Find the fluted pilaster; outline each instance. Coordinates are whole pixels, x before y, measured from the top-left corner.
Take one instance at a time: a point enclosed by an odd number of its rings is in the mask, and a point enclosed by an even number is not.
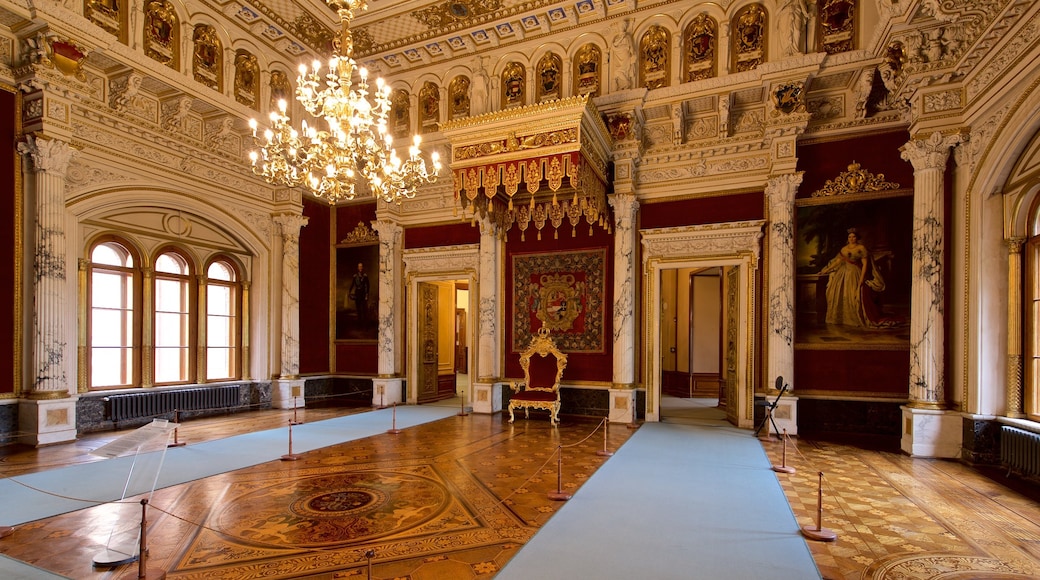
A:
[[[402,249],[403,228],[395,222],[387,220],[376,220],[372,225],[379,238],[379,264],[378,357],[378,372],[381,377],[395,377],[399,371],[397,363],[403,342],[403,336],[400,319],[395,313],[403,312],[403,304],[401,276],[401,268],[396,266],[401,263],[400,256]]]
[[[482,219],[480,223],[479,274],[479,312],[477,374],[479,381],[488,382],[501,376],[499,352],[502,340],[501,331],[498,324],[500,304],[498,298],[502,291],[500,287],[502,268],[503,241],[498,227],[490,220]]]
[[[951,148],[963,140],[960,134],[945,135],[935,132],[925,139],[913,139],[901,148],[901,157],[914,166],[913,237],[912,258],[909,393],[911,407],[945,408],[944,379],[944,304],[943,300],[944,226],[944,173]]]
[[[769,211],[769,242],[767,291],[769,298],[767,347],[768,351],[767,376],[770,385],[776,377],[784,377],[789,381],[793,379],[794,363],[794,296],[795,290],[794,263],[794,202],[798,188],[803,178],[803,172],[774,176],[767,181],[765,190]]]
[[[609,198],[615,221],[614,250],[613,365],[613,383],[617,386],[631,386],[635,379],[636,302],[635,295],[637,268],[635,257],[636,233],[635,222],[640,204],[633,193],[616,193]]]
[[[34,378],[29,397],[34,398],[61,398],[69,395],[65,360],[66,350],[71,338],[65,325],[65,297],[67,293],[65,211],[64,197],[65,175],[75,151],[68,143],[59,140],[30,136],[23,142],[18,144],[18,151],[31,159],[34,173],[35,211],[35,228],[33,350],[33,364]]]
[[[1008,306],[1007,383],[1007,417],[1025,418],[1023,410],[1023,360],[1021,327],[1022,315],[1022,248],[1026,238],[1016,237],[1008,240]]]
[[[282,304],[281,355],[280,378],[287,379],[295,379],[299,373],[299,245],[300,229],[307,224],[308,218],[298,214],[280,214],[273,216],[273,220],[279,227],[282,240]]]

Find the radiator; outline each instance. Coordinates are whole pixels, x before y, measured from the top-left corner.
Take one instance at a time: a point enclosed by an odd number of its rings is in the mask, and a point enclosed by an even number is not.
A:
[[[1032,476],[1040,476],[1040,434],[1004,425],[1001,429],[1001,435],[1000,452],[1002,465],[1006,466],[1009,470]]]
[[[114,422],[153,417],[169,414],[176,410],[183,411],[230,410],[239,406],[240,390],[238,385],[215,387],[205,387],[147,392],[140,392],[111,395],[105,398],[109,405],[109,417]]]

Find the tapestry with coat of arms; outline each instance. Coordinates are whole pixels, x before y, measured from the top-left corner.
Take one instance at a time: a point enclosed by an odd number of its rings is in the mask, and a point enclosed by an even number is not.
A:
[[[532,336],[543,326],[548,327],[557,346],[564,352],[604,353],[604,325],[605,249],[584,251],[521,254],[513,255],[513,283],[514,295],[512,319],[513,331],[512,352],[521,352],[529,343]]]

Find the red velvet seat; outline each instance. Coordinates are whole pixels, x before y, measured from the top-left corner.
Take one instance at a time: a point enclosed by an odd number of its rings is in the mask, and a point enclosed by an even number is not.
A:
[[[525,418],[529,418],[529,412],[531,408],[549,411],[551,424],[557,425],[560,405],[559,388],[563,371],[567,364],[567,355],[559,351],[551,337],[548,328],[542,327],[532,339],[529,345],[520,355],[520,364],[524,371],[524,380],[514,382],[510,385],[514,392],[509,403],[510,423],[514,422],[514,409],[523,408],[525,412]]]

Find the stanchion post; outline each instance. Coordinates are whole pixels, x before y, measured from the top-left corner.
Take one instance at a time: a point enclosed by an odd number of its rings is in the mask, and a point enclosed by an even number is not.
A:
[[[298,455],[293,453],[293,447],[292,428],[294,424],[291,420],[288,423],[288,453],[284,455],[279,458],[283,461],[296,461],[301,457]]]
[[[298,425],[303,423],[297,419],[298,398],[300,394],[300,386],[293,386],[292,389],[293,413],[293,417],[290,424]]]
[[[834,531],[822,527],[822,485],[824,472],[818,472],[819,479],[818,496],[817,515],[815,528],[808,526],[802,526],[801,531],[802,535],[812,540],[828,542],[836,540],[837,535]]]
[[[186,445],[184,442],[178,442],[178,432],[180,420],[179,409],[174,409],[174,421],[175,425],[177,425],[174,429],[174,439],[173,443],[168,444],[167,447],[178,447]]]
[[[772,469],[775,472],[792,474],[796,472],[795,468],[786,465],[787,443],[788,438],[786,429],[783,430],[782,449],[782,464],[779,466],[773,466]]]
[[[392,428],[386,432],[389,434],[397,434],[401,433],[401,430],[396,428],[396,401],[392,406]]]
[[[572,498],[572,494],[567,493],[562,491],[562,446],[558,446],[557,452],[558,456],[557,483],[558,481],[557,489],[556,491],[548,493],[548,498],[557,501],[565,501]]]
[[[375,556],[375,549],[370,549],[365,552],[364,556],[367,560],[368,576],[368,580],[372,580],[373,576],[372,560]]]
[[[148,498],[140,500],[142,511],[139,537],[138,568],[138,579],[164,579],[166,575],[165,571],[148,570],[147,525],[147,510]]]
[[[465,409],[465,392],[464,390],[460,392],[460,410],[457,416],[469,416]]]
[[[603,447],[601,450],[597,451],[597,455],[607,457],[611,456],[615,453],[607,449],[607,441],[609,425],[609,421],[605,417],[602,421],[603,431]]]

